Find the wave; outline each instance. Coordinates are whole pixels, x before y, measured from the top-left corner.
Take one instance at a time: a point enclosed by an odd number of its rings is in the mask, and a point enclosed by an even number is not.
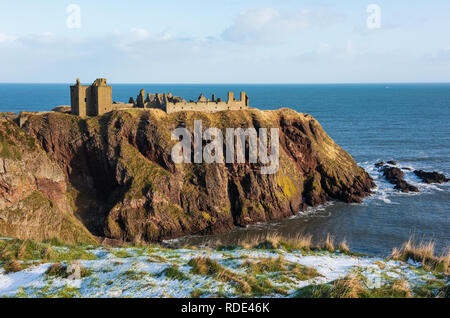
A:
[[[325,203],[314,207],[309,207],[304,211],[300,211],[297,215],[290,217],[292,218],[296,218],[301,217],[305,218],[306,217],[328,217],[332,214],[326,209],[329,207],[335,204],[335,201],[329,201]]]

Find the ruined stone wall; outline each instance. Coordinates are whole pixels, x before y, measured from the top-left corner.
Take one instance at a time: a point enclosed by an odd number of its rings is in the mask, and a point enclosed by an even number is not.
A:
[[[205,102],[189,102],[167,103],[165,111],[170,114],[175,112],[182,111],[199,111],[212,113],[221,111],[232,110],[240,110],[249,108],[244,101],[220,102],[216,102],[209,101]]]
[[[134,103],[113,103],[111,107],[111,110],[117,110],[133,108],[135,107]]]

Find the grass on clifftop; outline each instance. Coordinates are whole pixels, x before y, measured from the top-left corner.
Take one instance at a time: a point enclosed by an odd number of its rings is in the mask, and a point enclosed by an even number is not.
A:
[[[261,249],[281,249],[288,252],[297,250],[310,251],[324,251],[333,252],[337,251],[348,254],[357,255],[359,254],[351,252],[345,239],[339,243],[335,243],[333,236],[329,234],[323,239],[313,243],[313,239],[312,235],[283,236],[275,233],[266,233],[259,236],[254,236],[242,238],[230,245],[224,245],[220,240],[212,240],[206,244],[209,247],[215,248],[219,250],[233,249],[238,247],[246,249],[258,248]]]
[[[342,279],[335,280],[331,283],[318,285],[311,285],[298,290],[294,297],[303,298],[408,298],[412,296],[410,287],[407,281],[403,279],[396,280],[389,284],[385,284],[381,287],[369,288],[364,277],[352,274]]]
[[[449,275],[450,273],[450,251],[448,248],[446,252],[439,256],[435,256],[435,245],[433,241],[415,243],[411,237],[401,248],[394,248],[391,255],[391,258],[397,260],[407,261],[410,259],[421,263],[423,268],[428,271],[440,272]]]
[[[190,260],[188,263],[192,268],[191,273],[198,275],[205,275],[210,276],[215,279],[222,282],[230,282],[234,286],[237,293],[241,296],[261,296],[269,294],[271,292],[278,294],[286,294],[286,291],[282,288],[276,286],[266,277],[254,272],[250,271],[244,274],[235,272],[227,269],[216,261],[208,257],[198,257]]]
[[[52,240],[40,243],[30,240],[25,240],[12,239],[8,240],[0,240],[0,264],[6,265],[10,271],[19,271],[25,265],[17,261],[38,261],[55,262],[77,260],[92,260],[97,258],[96,256],[88,251],[85,246],[77,245],[69,246],[65,246],[57,240]]]
[[[247,249],[232,247],[215,249],[205,248],[165,248],[155,244],[134,246],[128,244],[121,247],[65,246],[56,240],[42,243],[9,239],[0,239],[0,276],[16,282],[12,285],[0,285],[0,294],[7,297],[186,297],[321,297],[331,298],[448,297],[448,277],[425,270],[417,263],[398,261],[338,252],[331,236],[315,244],[310,243],[310,236],[288,239],[264,236],[264,241]],[[68,264],[78,264],[80,269],[81,285],[74,286],[68,277]],[[30,275],[34,276],[32,281],[27,280]],[[315,250],[321,247],[328,250]]]

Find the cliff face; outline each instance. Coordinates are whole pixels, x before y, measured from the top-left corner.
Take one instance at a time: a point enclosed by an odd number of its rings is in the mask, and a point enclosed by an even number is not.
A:
[[[57,112],[31,116],[23,127],[31,139],[37,139],[37,148],[41,148],[47,153],[39,152],[58,173],[52,178],[46,173],[47,179],[55,183],[40,190],[62,210],[68,210],[62,198],[66,194],[73,198],[75,214],[93,234],[117,239],[153,241],[197,233],[215,233],[232,229],[235,225],[242,226],[247,224],[284,218],[295,214],[307,205],[318,205],[330,199],[357,202],[370,193],[373,183],[367,173],[325,133],[318,122],[310,116],[297,113],[291,110],[266,111],[252,110],[212,113],[184,112],[169,114],[156,109],[146,110],[133,109],[113,112],[97,117],[85,119]],[[171,150],[176,141],[171,141],[170,134],[177,127],[184,125],[192,131],[194,119],[201,119],[204,127],[216,127],[225,132],[225,128],[280,127],[280,167],[277,174],[262,175],[259,164],[174,164],[171,158]],[[64,178],[70,186],[68,191],[65,187]],[[35,154],[28,151],[31,159]]]
[[[0,236],[15,237],[25,239],[31,238],[41,240],[57,238],[67,242],[93,242],[94,238],[85,228],[82,223],[75,218],[72,211],[72,201],[68,193],[64,173],[56,162],[51,160],[38,144],[34,138],[26,133],[10,120],[0,119]]]

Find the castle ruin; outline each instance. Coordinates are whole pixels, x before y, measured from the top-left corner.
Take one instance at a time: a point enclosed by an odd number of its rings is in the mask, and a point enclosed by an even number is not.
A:
[[[81,85],[78,78],[75,85],[70,87],[71,99],[71,106],[72,114],[83,116],[94,116],[101,115],[112,110],[112,87],[107,85],[106,80],[107,79],[101,78],[95,80],[91,86]]]
[[[182,98],[169,93],[157,94],[159,93],[145,95],[145,90],[141,89],[135,101],[131,96],[128,103],[112,102],[112,87],[107,85],[106,80],[101,78],[96,80],[91,86],[81,85],[78,78],[75,86],[71,86],[71,108],[72,114],[83,116],[97,116],[113,110],[132,108],[155,108],[160,109],[170,114],[175,112],[184,111],[218,112],[220,111],[249,109],[249,98],[244,91],[240,93],[240,100],[235,100],[233,92],[228,92],[228,97],[226,102],[212,94],[211,99],[207,99],[202,93],[196,101],[192,100],[188,102]]]

